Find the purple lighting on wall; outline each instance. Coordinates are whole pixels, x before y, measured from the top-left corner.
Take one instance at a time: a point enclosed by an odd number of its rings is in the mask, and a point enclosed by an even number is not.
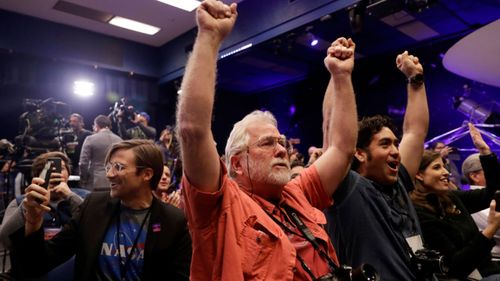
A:
[[[290,115],[294,115],[296,111],[296,107],[295,105],[291,105],[289,108],[289,113]]]

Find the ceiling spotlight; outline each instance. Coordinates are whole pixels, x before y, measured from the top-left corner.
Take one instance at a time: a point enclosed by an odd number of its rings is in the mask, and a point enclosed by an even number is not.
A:
[[[310,46],[313,47],[317,45],[318,45],[319,41],[313,33],[309,32],[312,28],[310,25],[308,28],[306,28],[307,33],[306,34],[307,41]]]

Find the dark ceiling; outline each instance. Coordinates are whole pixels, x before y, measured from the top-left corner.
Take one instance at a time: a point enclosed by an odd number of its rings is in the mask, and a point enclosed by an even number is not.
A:
[[[309,75],[312,67],[322,62],[326,49],[330,42],[341,36],[353,38],[357,45],[356,50],[358,58],[368,58],[381,55],[396,54],[406,49],[412,50],[419,47],[432,46],[441,41],[448,40],[456,40],[493,21],[500,18],[500,0],[412,0],[385,0],[380,1],[361,1],[354,7],[323,16],[322,18],[272,39],[220,61],[218,87],[228,91],[245,94],[254,93],[303,79]],[[313,35],[319,42],[314,48],[308,44]]]

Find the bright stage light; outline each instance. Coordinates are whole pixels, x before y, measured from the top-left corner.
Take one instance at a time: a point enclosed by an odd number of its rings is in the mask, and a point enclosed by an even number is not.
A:
[[[76,81],[74,81],[73,91],[75,95],[83,97],[89,97],[95,94],[94,93],[95,88],[94,83],[86,81],[80,80]]]

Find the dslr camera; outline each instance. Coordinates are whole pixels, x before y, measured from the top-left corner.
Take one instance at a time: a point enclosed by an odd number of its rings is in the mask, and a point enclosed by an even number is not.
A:
[[[114,120],[116,122],[118,121],[118,117],[120,117],[124,120],[133,120],[135,117],[136,112],[133,106],[128,104],[125,98],[121,98],[119,101],[115,102],[114,106],[110,108],[112,111],[108,116]]]
[[[378,281],[379,277],[378,273],[374,267],[368,264],[363,264],[358,267],[354,269],[348,266],[343,265],[336,269],[331,273],[322,276],[315,279],[315,281]]]
[[[445,256],[441,254],[437,251],[423,248],[423,249],[417,250],[411,259],[412,264],[414,265],[420,278],[423,278],[431,276],[434,274],[442,275],[446,275],[449,270]]]

